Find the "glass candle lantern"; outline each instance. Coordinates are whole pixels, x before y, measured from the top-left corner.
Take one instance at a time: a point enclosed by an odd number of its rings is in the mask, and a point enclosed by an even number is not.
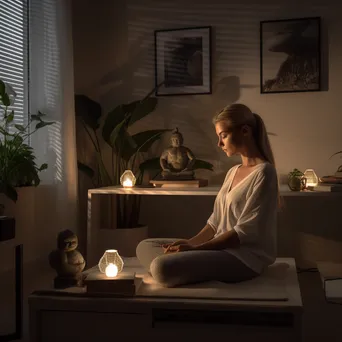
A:
[[[304,171],[304,176],[306,179],[306,187],[316,187],[318,184],[318,178],[314,170],[312,169],[308,169]]]
[[[134,186],[136,182],[136,178],[131,170],[125,170],[123,174],[122,174],[120,178],[120,182],[123,187],[130,188]]]
[[[107,277],[114,277],[123,270],[124,263],[117,250],[113,249],[110,249],[105,251],[98,264],[99,269],[101,273],[105,273]]]

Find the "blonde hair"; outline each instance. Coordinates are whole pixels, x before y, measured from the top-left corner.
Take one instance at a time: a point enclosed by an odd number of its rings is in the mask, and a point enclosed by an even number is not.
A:
[[[262,118],[257,114],[252,112],[250,108],[243,104],[236,103],[238,104],[233,104],[223,108],[223,109],[214,116],[213,121],[214,126],[217,122],[225,121],[232,129],[240,127],[243,125],[249,125],[252,129],[254,139],[257,146],[260,152],[264,159],[275,167],[276,167],[273,153],[264,122]],[[279,195],[279,181],[278,184],[278,200],[279,206],[283,206]]]

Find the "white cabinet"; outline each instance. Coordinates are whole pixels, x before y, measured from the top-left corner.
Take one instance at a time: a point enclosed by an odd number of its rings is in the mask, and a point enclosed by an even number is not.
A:
[[[55,311],[42,311],[40,314],[41,317],[39,322],[40,330],[36,335],[37,341],[52,342],[71,342],[80,341],[84,342],[107,341],[127,341],[127,339],[137,337],[137,332],[146,334],[151,325],[147,315],[123,313],[101,312]]]
[[[57,296],[34,294],[29,297],[30,311],[30,342],[73,342],[77,341],[88,342],[99,341],[103,342],[116,341],[143,341],[147,340],[153,342],[168,340],[190,342],[206,342],[226,336],[230,341],[234,338],[240,342],[261,341],[265,341],[290,342],[301,341],[301,307],[295,307],[255,306],[235,306],[229,301],[215,301],[180,299],[171,301],[164,298],[93,298],[81,296]]]

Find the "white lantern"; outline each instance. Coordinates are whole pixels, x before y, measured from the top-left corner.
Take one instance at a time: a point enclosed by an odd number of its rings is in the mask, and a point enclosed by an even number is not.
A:
[[[114,277],[123,270],[124,263],[117,250],[113,249],[110,249],[105,251],[98,264],[99,269],[101,273],[105,273],[107,277]]]
[[[304,176],[306,179],[306,187],[311,188],[316,187],[318,185],[318,181],[319,181],[317,176],[314,170],[312,169],[308,169],[304,171]]]
[[[125,170],[123,174],[121,175],[120,180],[121,185],[126,188],[130,188],[134,186],[136,182],[136,178],[131,170]]]

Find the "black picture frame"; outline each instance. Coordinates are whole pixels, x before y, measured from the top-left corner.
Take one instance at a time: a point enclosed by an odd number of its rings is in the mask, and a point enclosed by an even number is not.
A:
[[[306,18],[260,21],[260,94],[303,92],[321,91],[321,17],[308,17]]]
[[[155,83],[156,87],[155,96],[185,95],[212,94],[212,68],[211,64],[212,34],[212,26],[203,26],[201,27],[191,27],[174,29],[158,30],[154,31],[155,43]]]

